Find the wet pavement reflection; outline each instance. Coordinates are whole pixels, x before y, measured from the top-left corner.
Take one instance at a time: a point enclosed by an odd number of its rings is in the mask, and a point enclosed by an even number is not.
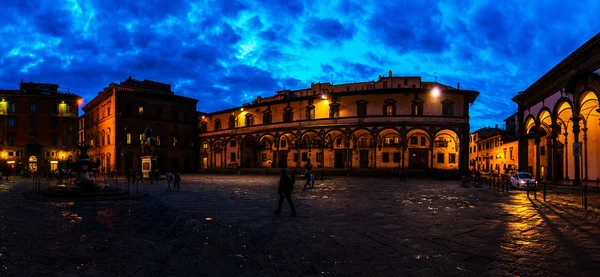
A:
[[[78,275],[89,276],[476,276],[501,275],[545,276],[586,275],[600,271],[600,234],[598,213],[584,212],[559,203],[529,200],[522,191],[500,192],[484,188],[462,188],[457,181],[413,180],[402,182],[392,179],[342,177],[316,182],[314,189],[300,190],[303,184],[298,183],[293,194],[298,216],[290,217],[286,205],[280,216],[273,215],[278,200],[276,176],[260,176],[184,175],[181,192],[166,192],[166,184],[140,184],[139,191],[151,194],[147,198],[109,202],[40,202],[23,199],[21,193],[31,188],[26,179],[0,183],[0,276],[32,276],[37,275],[60,276]]]

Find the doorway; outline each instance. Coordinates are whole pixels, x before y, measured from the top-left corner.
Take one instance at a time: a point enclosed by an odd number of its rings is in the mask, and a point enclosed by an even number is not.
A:
[[[428,149],[409,149],[409,168],[414,169],[427,169],[428,167]]]
[[[335,150],[334,155],[334,168],[343,168],[344,166],[343,154],[343,150]]]
[[[203,169],[207,169],[208,167],[208,157],[203,157],[202,160],[202,165]]]
[[[369,150],[360,150],[359,157],[359,167],[362,168],[368,168],[369,166],[369,162],[368,158],[369,154]]]
[[[29,170],[32,174],[33,173],[37,172],[38,168],[37,161],[37,157],[35,156],[31,156],[29,159]]]

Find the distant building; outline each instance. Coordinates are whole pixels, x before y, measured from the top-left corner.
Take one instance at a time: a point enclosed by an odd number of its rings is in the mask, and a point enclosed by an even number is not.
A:
[[[512,135],[509,131],[500,129],[496,126],[495,128],[483,128],[471,133],[470,137],[469,152],[469,163],[473,172],[478,171],[492,171],[500,174],[505,173],[507,169],[518,168],[518,143],[517,138]]]
[[[312,83],[310,88],[295,90],[280,90],[275,96],[264,98],[258,97],[250,104],[245,104],[240,107],[204,114],[199,120],[201,147],[201,165],[202,169],[236,167],[252,168],[267,167],[302,167],[309,158],[315,167],[348,169],[363,168],[383,168],[396,169],[404,167],[414,170],[431,170],[468,171],[469,105],[475,101],[479,93],[471,90],[464,90],[433,82],[422,82],[420,77],[393,77],[390,70],[388,77],[382,76],[376,81],[342,84]]]
[[[600,83],[600,32],[568,56],[524,91],[518,93],[513,99],[518,105],[519,155],[519,168],[523,171],[529,171],[540,180],[544,179],[556,182],[563,180],[572,180],[574,185],[581,185],[583,180],[598,180],[600,176],[600,109],[599,103]]]
[[[79,117],[78,124],[78,144],[85,144],[85,117],[86,116],[82,115]]]
[[[190,151],[195,148],[196,126],[196,104],[198,100],[178,95],[171,91],[170,85],[147,80],[141,81],[135,80],[130,77],[119,84],[112,83],[84,106],[85,142],[91,146],[88,152],[92,160],[99,161],[101,165],[100,170],[105,172],[117,170],[121,171],[133,169],[139,170],[141,165],[141,156],[147,156],[151,153],[142,154],[141,148],[143,132],[148,125],[152,130],[158,144],[153,155],[158,156],[158,166],[160,171],[173,170],[188,172],[198,168],[196,151]]]
[[[2,119],[0,123],[0,167],[4,170],[8,169],[16,173],[23,171],[38,172],[46,173],[51,170],[56,170],[60,167],[65,168],[64,164],[67,160],[76,157],[78,106],[81,100],[79,96],[60,89],[58,84],[52,84],[25,82],[21,82],[19,90],[0,90],[0,115]]]
[[[518,137],[518,126],[519,128],[517,113],[515,113],[511,115],[504,120],[505,124],[505,128],[506,132],[507,132],[514,137]]]

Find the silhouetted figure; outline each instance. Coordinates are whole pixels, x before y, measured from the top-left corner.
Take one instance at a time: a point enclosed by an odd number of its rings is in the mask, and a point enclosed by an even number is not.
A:
[[[284,199],[287,199],[290,207],[291,212],[291,216],[296,216],[295,207],[291,199],[291,195],[293,190],[294,181],[288,174],[288,172],[284,169],[281,170],[281,175],[278,187],[278,192],[280,197],[278,204],[278,208],[275,212],[275,214],[279,215],[281,211]]]
[[[312,170],[313,166],[310,162],[310,159],[307,159],[307,162],[304,167],[305,169],[305,176],[306,182],[304,186],[303,190],[306,190],[308,186],[310,188],[314,187],[314,180],[312,174]],[[312,181],[312,186],[311,184]]]
[[[181,177],[179,173],[180,172],[175,172],[174,175],[174,188],[172,189],[177,189],[178,192],[180,189],[180,185]]]
[[[173,174],[169,171],[167,171],[166,174],[166,180],[168,185],[167,190],[168,191],[172,191],[171,184],[173,180]]]

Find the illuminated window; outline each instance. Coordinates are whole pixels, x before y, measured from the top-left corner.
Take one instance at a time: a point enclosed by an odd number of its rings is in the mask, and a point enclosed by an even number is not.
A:
[[[156,136],[156,143],[159,147],[160,145],[160,136]]]
[[[143,106],[139,106],[138,109],[138,114],[141,116],[145,115],[144,114],[144,108]]]
[[[456,154],[454,153],[450,153],[449,156],[449,163],[456,163]]]
[[[412,115],[415,116],[422,116],[423,114],[423,101],[421,100],[414,100],[412,103]]]
[[[177,137],[174,136],[173,139],[173,146],[176,146],[177,142],[178,142]]]
[[[208,143],[203,143],[203,147],[204,149],[208,149],[208,145],[209,147]]]
[[[396,114],[396,103],[394,100],[390,99],[389,99],[384,102],[384,111],[383,111],[385,116],[395,116]]]
[[[144,134],[140,134],[139,136],[139,140],[140,144],[143,144],[144,136]]]
[[[129,146],[132,142],[131,133],[127,133],[126,137],[126,141]]]

